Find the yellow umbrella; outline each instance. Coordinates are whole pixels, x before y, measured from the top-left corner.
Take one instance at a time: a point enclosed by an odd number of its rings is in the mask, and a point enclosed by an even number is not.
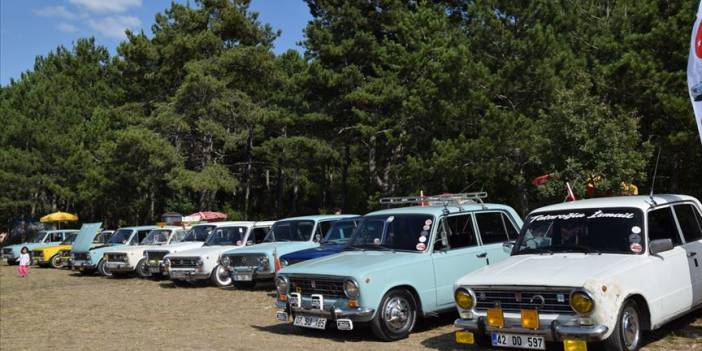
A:
[[[74,221],[78,221],[78,216],[76,215],[64,212],[56,212],[44,216],[40,218],[41,223],[42,222],[57,222]]]

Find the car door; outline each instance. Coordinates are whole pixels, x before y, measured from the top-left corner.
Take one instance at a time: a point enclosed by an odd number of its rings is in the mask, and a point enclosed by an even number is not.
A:
[[[683,272],[680,274],[689,274],[691,278],[692,292],[692,302],[693,306],[702,304],[702,215],[697,207],[690,203],[674,205],[674,210],[678,224],[685,240],[683,247],[687,254],[689,272]]]
[[[671,206],[666,206],[647,211],[648,238],[649,248],[651,241],[661,239],[671,239],[674,246],[672,250],[661,252],[653,255],[654,261],[647,275],[656,280],[656,287],[653,297],[653,309],[652,314],[659,314],[664,320],[688,310],[691,306],[692,300],[692,293],[691,278],[688,272],[688,259]]]
[[[485,255],[486,263],[496,262],[509,256],[509,250],[504,249],[503,244],[517,239],[519,231],[512,218],[506,213],[502,211],[482,211],[475,213],[477,228],[477,233]]]
[[[469,213],[460,213],[443,217],[439,222],[433,250],[431,254],[434,268],[434,277],[436,289],[436,301],[438,309],[452,308],[454,306],[453,289],[454,282],[468,273],[485,265],[485,252],[480,246],[476,235],[473,215]],[[442,238],[446,239],[444,244]]]

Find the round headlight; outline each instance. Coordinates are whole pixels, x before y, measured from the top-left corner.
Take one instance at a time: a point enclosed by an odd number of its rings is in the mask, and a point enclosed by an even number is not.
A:
[[[202,258],[198,258],[197,263],[195,263],[199,266],[202,266],[204,264],[204,260],[203,262]]]
[[[355,281],[351,280],[346,280],[343,285],[344,291],[347,297],[354,299],[358,297],[360,293],[358,285]]]
[[[163,261],[164,266],[169,266],[170,264],[170,258],[164,258]]]
[[[581,291],[576,291],[571,294],[570,299],[570,304],[573,310],[581,314],[585,314],[589,313],[593,310],[594,304],[593,300],[587,292]]]
[[[287,294],[288,290],[288,284],[287,279],[286,279],[282,276],[278,276],[275,281],[276,283],[276,287],[279,294]]]
[[[465,289],[460,288],[455,291],[454,296],[456,304],[461,308],[466,310],[471,309],[475,306],[475,300],[472,294]]]
[[[220,259],[220,263],[223,267],[227,267],[231,264],[229,256],[222,256]]]

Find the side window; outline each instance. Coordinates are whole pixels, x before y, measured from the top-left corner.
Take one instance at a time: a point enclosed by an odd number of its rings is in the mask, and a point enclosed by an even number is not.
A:
[[[477,242],[474,230],[472,216],[468,214],[463,215],[453,216],[446,218],[446,223],[450,229],[447,234],[449,245],[451,249],[456,249],[460,248],[476,246]]]
[[[48,241],[51,242],[55,242],[62,241],[63,239],[63,232],[55,232],[51,233]]]
[[[143,231],[138,231],[138,235],[137,233],[138,239],[138,243],[139,243],[149,234],[151,230],[141,230]]]
[[[689,204],[683,204],[674,206],[675,213],[677,217],[681,229],[686,242],[696,241],[702,239],[702,217],[693,205]]]
[[[516,238],[516,235],[510,238],[508,227],[513,227],[512,223],[507,219],[503,213],[499,212],[485,212],[483,213],[479,212],[475,214],[480,235],[484,244],[498,243],[507,241],[511,238]]]
[[[321,240],[331,227],[333,225],[334,221],[326,221],[322,222],[319,222],[318,226],[317,227],[317,231],[315,232],[315,236],[319,235],[318,236],[320,240]],[[317,240],[315,239],[315,241],[319,241]]]
[[[262,242],[265,237],[270,230],[270,228],[266,227],[259,227],[257,228],[253,228],[253,229],[247,241],[253,244],[258,244]]]
[[[671,207],[667,207],[651,211],[648,214],[648,219],[649,241],[661,239],[671,239],[675,246],[682,243],[673,217],[672,209]]]

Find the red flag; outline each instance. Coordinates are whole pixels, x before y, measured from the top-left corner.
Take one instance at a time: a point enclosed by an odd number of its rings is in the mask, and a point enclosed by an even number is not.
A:
[[[539,186],[543,184],[548,180],[551,178],[551,174],[546,174],[541,176],[540,176],[533,179],[532,182],[533,185],[538,187]]]
[[[566,183],[567,187],[567,192],[566,201],[575,201],[576,199],[575,195],[569,183],[569,182]]]

